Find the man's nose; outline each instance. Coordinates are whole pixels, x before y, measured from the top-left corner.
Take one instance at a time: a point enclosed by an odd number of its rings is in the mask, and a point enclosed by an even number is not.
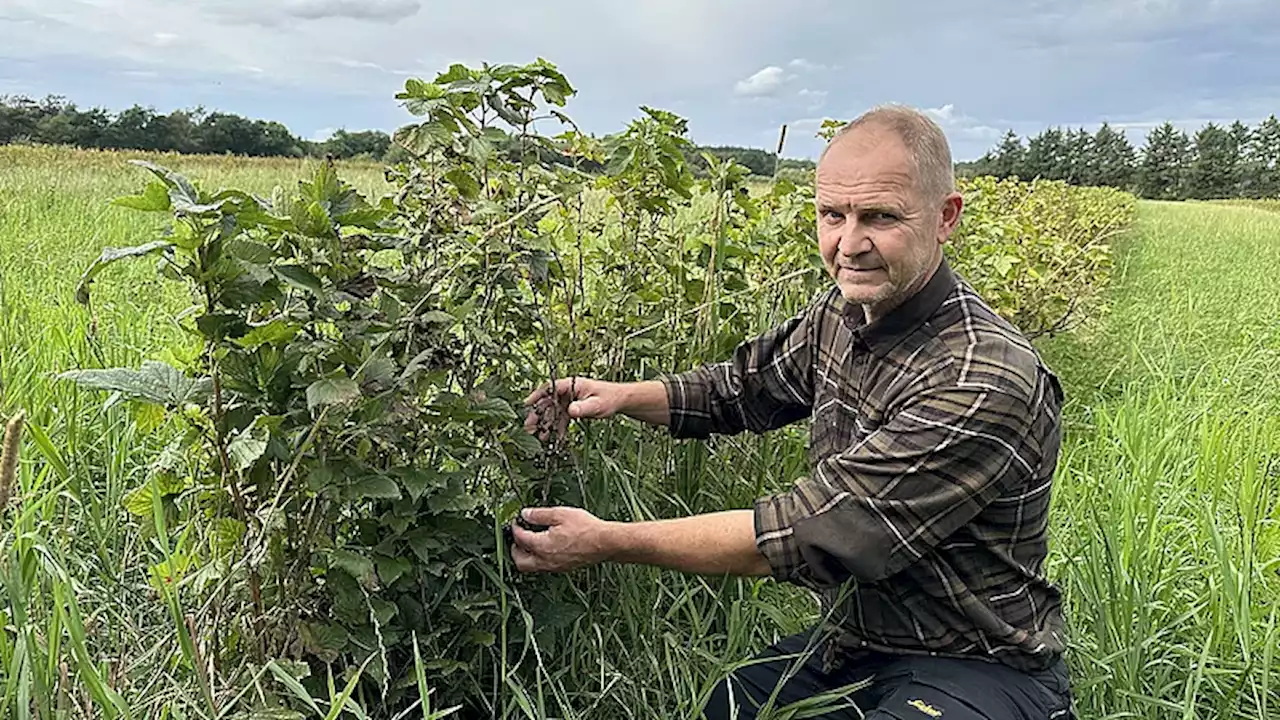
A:
[[[868,252],[874,247],[870,234],[864,226],[852,222],[843,229],[838,245],[838,249],[841,254],[847,256],[856,256]]]

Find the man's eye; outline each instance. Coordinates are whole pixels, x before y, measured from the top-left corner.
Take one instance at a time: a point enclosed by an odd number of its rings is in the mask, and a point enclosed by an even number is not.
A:
[[[868,215],[868,219],[873,222],[881,223],[896,222],[899,218],[894,214],[887,212],[873,212]]]
[[[838,211],[830,210],[825,210],[821,213],[823,218],[830,222],[837,222],[843,219],[844,215]]]

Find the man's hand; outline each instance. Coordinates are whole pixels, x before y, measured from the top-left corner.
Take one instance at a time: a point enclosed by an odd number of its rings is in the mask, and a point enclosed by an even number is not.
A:
[[[623,402],[622,385],[581,377],[559,379],[555,383],[542,386],[529,395],[524,402],[531,409],[525,420],[525,430],[536,434],[544,443],[554,432],[557,437],[563,437],[570,419],[601,419],[610,417],[619,411]]]
[[[565,572],[597,564],[610,558],[611,549],[608,544],[608,524],[583,509],[558,507],[554,508],[532,508],[522,511],[521,516],[526,524],[547,526],[545,530],[538,531],[527,529],[519,522],[511,524],[514,543],[512,557],[518,570],[522,572]]]
[[[541,532],[529,530],[517,523],[512,526],[513,540],[512,556],[520,572],[565,572],[607,561],[651,565],[693,574],[716,575],[765,576],[772,574],[769,563],[756,547],[752,510],[737,510],[668,520],[628,523],[602,521],[584,510],[573,508],[528,508],[521,513],[526,523],[549,526]]]
[[[525,399],[525,405],[531,409],[523,424],[527,431],[545,442],[554,434],[557,439],[564,437],[570,419],[603,419],[621,413],[651,424],[664,425],[669,424],[669,409],[665,388],[659,380],[631,383],[616,383],[579,377],[561,379],[538,388]]]

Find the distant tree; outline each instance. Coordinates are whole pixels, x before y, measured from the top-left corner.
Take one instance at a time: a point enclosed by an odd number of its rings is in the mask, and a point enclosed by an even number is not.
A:
[[[1026,158],[1026,151],[1019,136],[1015,134],[1012,130],[1008,130],[1000,143],[987,160],[986,169],[990,174],[1003,178],[1023,175]]]
[[[23,96],[0,96],[0,145],[20,141],[28,141],[36,139],[38,123],[42,116],[39,104],[30,98]]]
[[[1027,179],[1065,179],[1067,175],[1067,160],[1065,152],[1065,137],[1059,128],[1049,128],[1029,140],[1024,161],[1024,171]]]
[[[155,111],[135,105],[118,114],[105,130],[103,138],[103,146],[107,148],[156,150],[155,143],[156,138],[152,137],[148,131],[155,119]]]
[[[298,139],[282,124],[278,122],[257,120],[252,123],[256,136],[256,144],[250,154],[260,156],[272,156],[301,157],[303,153]]]
[[[316,145],[315,150],[316,154],[329,155],[339,159],[362,157],[381,159],[385,157],[391,145],[391,137],[386,133],[379,131],[364,131],[352,133],[339,129],[327,140]]]
[[[988,170],[991,154],[988,153],[975,160],[971,161],[961,161],[954,163],[954,171],[957,178],[972,178],[984,175],[994,175]]]
[[[1082,128],[1067,131],[1064,144],[1065,168],[1063,179],[1071,184],[1080,185],[1096,185],[1096,171],[1094,159],[1093,136]]]
[[[1257,172],[1255,168],[1250,167],[1252,159],[1252,149],[1254,134],[1250,128],[1237,119],[1228,129],[1235,149],[1235,161],[1232,167],[1232,195],[1236,197],[1254,197],[1253,185],[1257,182]]]
[[[1256,178],[1251,188],[1253,197],[1273,197],[1280,196],[1280,120],[1273,114],[1261,123],[1254,132],[1253,141],[1250,147],[1247,165]]]
[[[300,156],[302,152],[299,141],[281,123],[250,120],[238,115],[214,112],[203,118],[198,127],[199,146],[201,151],[214,154],[232,154],[254,156]]]
[[[720,160],[728,158],[748,168],[751,173],[760,176],[770,176],[774,175],[775,159],[774,153],[763,149],[732,146],[704,146],[695,148],[686,154],[686,158],[695,174],[706,173],[706,163],[701,154],[704,152]]]
[[[152,149],[188,153],[200,152],[201,141],[199,127],[205,113],[198,107],[195,111],[177,110],[165,115],[156,115],[147,126],[147,135]]]
[[[1152,199],[1173,200],[1183,199],[1186,195],[1190,155],[1190,142],[1185,133],[1177,129],[1169,121],[1150,131],[1147,138],[1142,161],[1138,171],[1138,191],[1141,196]]]
[[[1239,157],[1237,144],[1230,131],[1211,122],[1197,132],[1194,141],[1194,155],[1189,171],[1190,197],[1198,199],[1226,198],[1234,196],[1236,190],[1235,173]]]
[[[1092,144],[1092,164],[1091,171],[1093,184],[1128,190],[1132,186],[1135,169],[1135,151],[1125,135],[1112,129],[1105,121],[1093,137]]]

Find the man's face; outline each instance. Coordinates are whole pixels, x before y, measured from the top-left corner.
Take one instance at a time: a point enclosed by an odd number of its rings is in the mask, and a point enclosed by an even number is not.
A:
[[[960,195],[926,199],[919,189],[909,152],[893,132],[869,126],[855,130],[835,141],[819,165],[816,177],[819,247],[825,266],[847,300],[864,305],[871,320],[883,315],[924,285],[927,275],[940,260],[941,246],[960,217]]]

